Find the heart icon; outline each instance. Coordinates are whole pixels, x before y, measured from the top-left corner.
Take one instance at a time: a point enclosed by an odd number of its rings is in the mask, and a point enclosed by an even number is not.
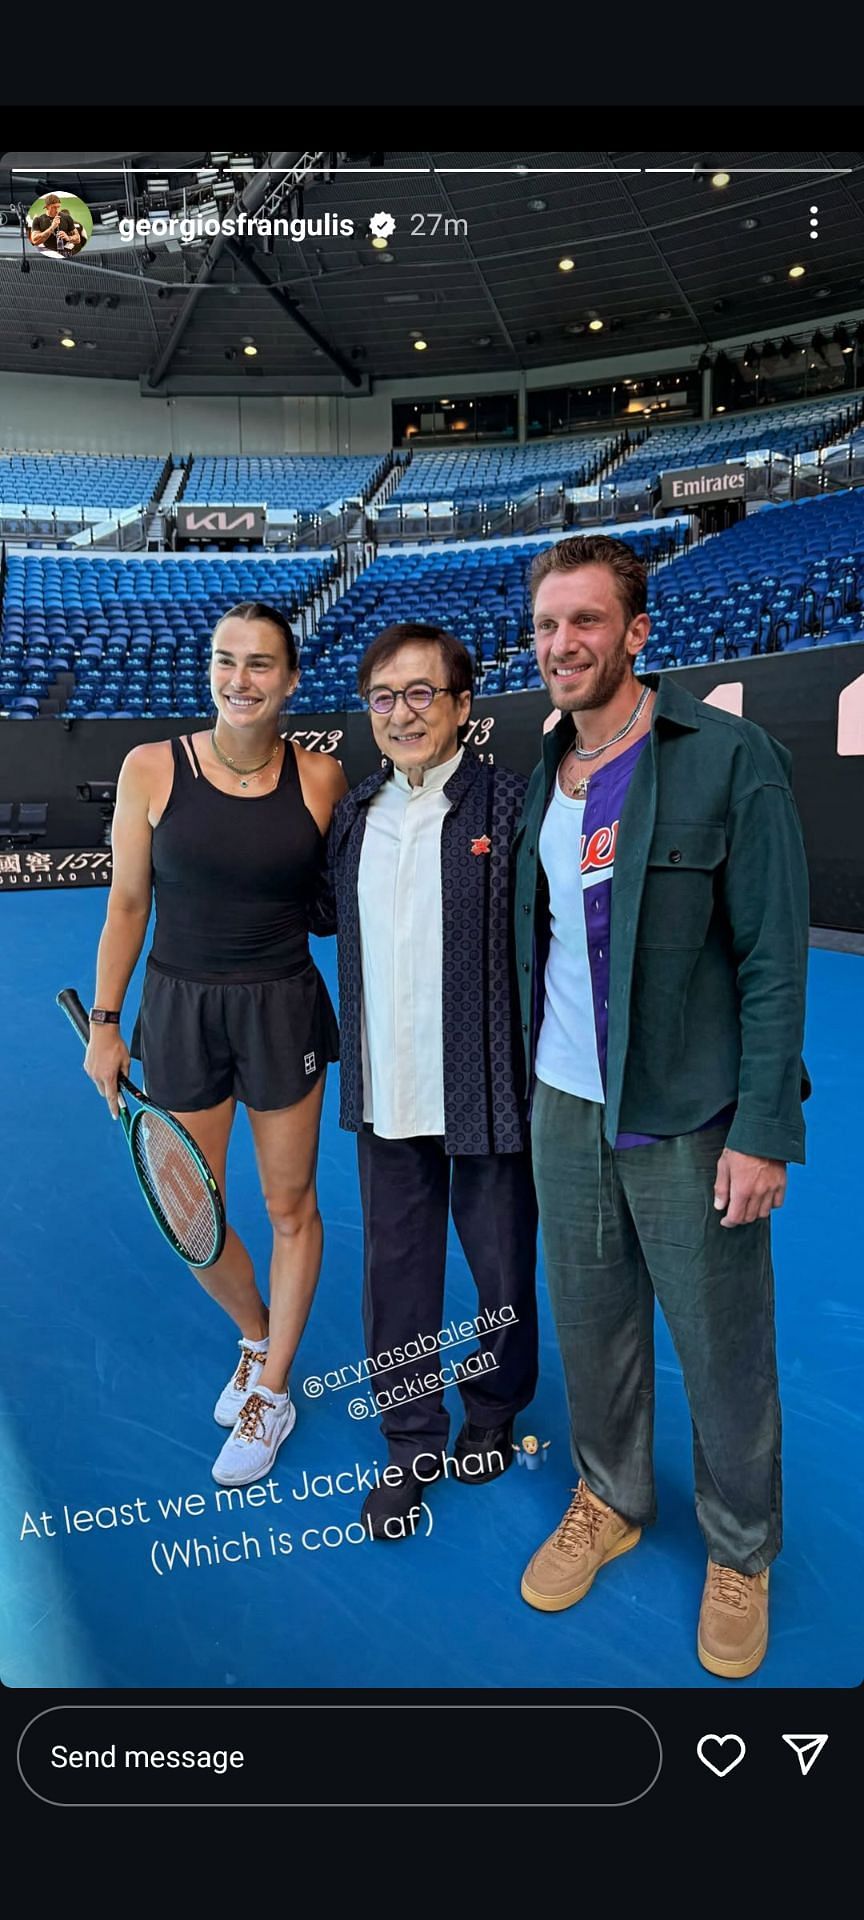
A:
[[[725,1777],[745,1758],[746,1746],[742,1737],[736,1733],[723,1736],[716,1734],[705,1734],[697,1744],[697,1753],[700,1761],[718,1777]],[[729,1756],[719,1764],[718,1763],[723,1748],[735,1749]],[[716,1760],[709,1757],[707,1748],[713,1748],[717,1756]]]

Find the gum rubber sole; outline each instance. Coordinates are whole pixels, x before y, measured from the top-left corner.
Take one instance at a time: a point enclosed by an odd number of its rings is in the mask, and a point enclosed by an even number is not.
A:
[[[641,1528],[635,1528],[626,1533],[604,1557],[588,1578],[577,1589],[553,1595],[544,1594],[528,1585],[527,1575],[523,1577],[520,1590],[521,1596],[528,1604],[541,1611],[552,1612],[566,1610],[584,1597],[591,1588],[598,1572],[606,1565],[635,1547],[641,1538]]]
[[[719,1677],[729,1679],[745,1678],[755,1672],[763,1660],[768,1644],[768,1629],[756,1650],[744,1660],[723,1660],[712,1655],[704,1648],[701,1638],[697,1638],[697,1652],[700,1663],[709,1672]]]

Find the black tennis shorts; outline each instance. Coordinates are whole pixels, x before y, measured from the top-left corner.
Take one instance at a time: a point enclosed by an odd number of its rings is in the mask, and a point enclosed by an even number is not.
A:
[[[141,1008],[131,1050],[142,1059],[146,1091],[152,1100],[177,1114],[212,1108],[230,1097],[258,1111],[288,1108],[303,1099],[339,1054],[337,1021],[325,983],[311,959],[295,974],[273,981],[216,984],[191,981],[167,972],[150,960],[146,969]]]

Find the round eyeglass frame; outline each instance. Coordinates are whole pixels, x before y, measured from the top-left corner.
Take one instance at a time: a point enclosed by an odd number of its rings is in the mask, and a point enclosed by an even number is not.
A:
[[[395,709],[398,699],[401,697],[411,712],[422,712],[428,710],[438,694],[451,692],[450,687],[434,687],[430,683],[414,682],[406,689],[395,690],[384,687],[375,687],[370,689],[366,697],[366,706],[378,717],[388,717]],[[420,702],[408,696],[422,694],[426,696]],[[384,705],[375,704],[383,698],[388,703]]]

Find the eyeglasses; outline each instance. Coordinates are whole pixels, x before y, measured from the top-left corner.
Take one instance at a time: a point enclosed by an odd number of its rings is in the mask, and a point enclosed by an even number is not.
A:
[[[400,696],[411,711],[419,712],[429,708],[437,694],[451,692],[448,687],[436,687],[423,682],[411,684],[407,689],[394,690],[380,686],[370,689],[367,699],[367,706],[378,716],[387,716],[392,713]]]

